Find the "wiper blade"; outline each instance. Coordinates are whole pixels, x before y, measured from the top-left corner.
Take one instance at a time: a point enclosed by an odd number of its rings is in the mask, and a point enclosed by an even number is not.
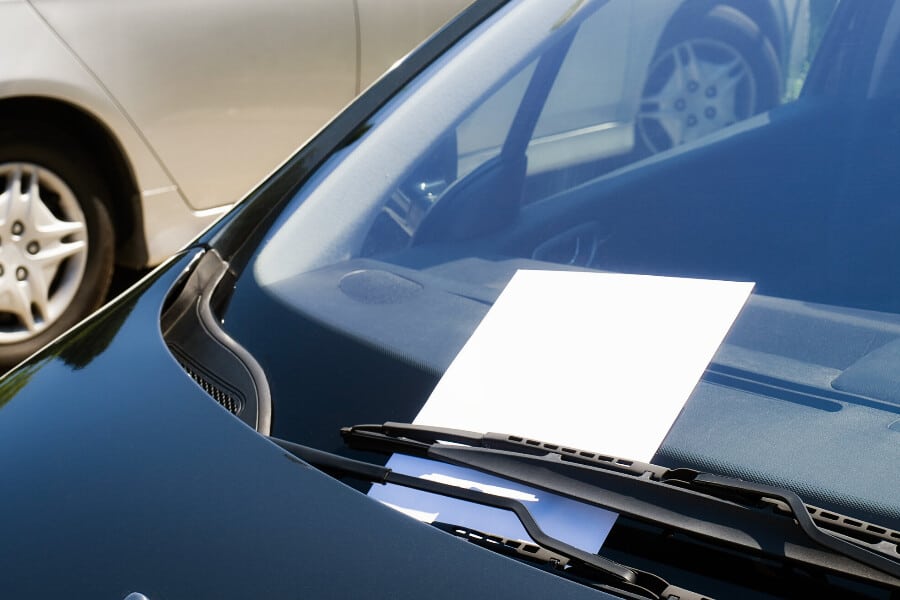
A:
[[[462,525],[433,521],[431,525],[448,533],[477,545],[532,562],[547,565],[559,569],[567,567],[572,561],[564,555],[554,552],[536,544],[485,532]]]
[[[816,525],[810,513],[819,515],[823,512],[808,506],[793,491],[688,469],[673,469],[555,445],[516,436],[492,433],[484,434],[458,430],[391,422],[380,425],[361,425],[340,430],[346,443],[353,448],[389,453],[400,452],[475,469],[651,523],[721,543],[858,578],[896,586],[900,585],[900,566],[896,541],[900,534],[872,525],[868,531],[888,532],[872,543],[852,536],[852,528],[833,535]],[[843,519],[829,511],[831,527]],[[847,519],[861,529],[859,521]]]
[[[595,581],[590,576],[578,562],[533,543],[525,542],[477,530],[466,526],[435,521],[430,525],[447,533],[476,545],[529,563],[548,572],[555,573],[561,572],[568,578],[580,583],[600,590],[614,593],[618,596],[637,598],[643,598],[645,594],[633,594],[619,586],[613,586]],[[677,593],[677,588],[669,587],[668,592]],[[666,596],[668,600],[682,596]],[[697,595],[692,593],[689,597],[693,598]],[[704,600],[710,600],[704,596]]]
[[[394,472],[389,468],[353,459],[269,436],[271,441],[298,458],[339,479],[350,478],[381,484],[392,484],[513,512],[518,518],[526,532],[537,545],[548,552],[565,558],[566,562],[559,565],[565,567],[577,567],[590,571],[603,589],[614,589],[631,597],[660,600],[675,597],[685,600],[711,600],[706,596],[672,585],[656,575],[620,564],[598,555],[587,552],[548,535],[542,530],[522,503],[514,499]]]

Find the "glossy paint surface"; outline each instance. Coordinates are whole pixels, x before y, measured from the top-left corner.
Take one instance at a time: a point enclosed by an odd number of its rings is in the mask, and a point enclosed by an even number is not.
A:
[[[0,510],[4,542],[0,547],[0,596],[7,598],[122,598],[136,591],[150,598],[351,597],[394,598],[607,597],[479,549],[404,517],[297,461],[238,421],[202,392],[171,358],[158,334],[158,315],[165,293],[192,258],[187,254],[164,272],[75,331],[36,360],[8,376],[0,389],[0,471],[3,481]]]
[[[570,597],[594,593],[462,544],[390,512],[285,455],[216,405],[178,366],[159,337],[159,312],[177,277],[196,258],[192,252],[0,383],[0,471],[11,491],[0,497],[0,509],[9,515],[9,543],[0,556],[12,575],[0,580],[0,596],[124,596],[133,590],[156,597]],[[277,213],[294,193],[299,199],[284,216],[315,206],[302,201],[303,191],[329,189],[321,184],[347,156],[371,168],[394,143],[365,150],[377,136],[399,136],[408,147],[407,123],[391,122],[391,110],[417,91],[408,80],[446,48],[434,42],[378,84],[201,240],[228,260],[235,279],[217,306],[225,330],[262,364],[274,398],[273,434],[329,450],[343,448],[335,430],[342,424],[412,419],[443,370],[514,270],[548,262],[530,252],[549,240],[543,226],[504,236],[430,247],[427,241],[399,256],[340,256],[332,263],[272,282],[255,278],[253,257]],[[690,466],[797,489],[810,503],[897,528],[896,478],[879,475],[897,461],[896,339],[900,332],[897,317],[858,307],[823,307],[823,290],[796,288],[822,279],[807,268],[808,281],[776,271],[761,284],[787,297],[754,297],[654,460],[672,466]],[[669,232],[667,215],[679,206],[676,190],[729,191],[686,196],[710,200],[715,210],[690,213],[728,218],[722,199],[756,208],[768,181],[755,168],[796,184],[803,201],[827,195],[831,180],[811,177],[852,132],[851,123],[827,128],[816,126],[846,104],[813,96],[703,145],[657,158],[628,173],[610,197],[639,200],[617,211],[643,230]],[[741,597],[769,567],[742,556],[746,569],[717,569],[720,551],[670,553],[660,550],[657,537],[639,549],[657,552],[662,571],[679,564],[709,577],[734,577],[735,594],[710,594],[715,597]],[[364,173],[345,173],[324,205],[347,224],[351,203],[372,190],[346,191],[367,184]],[[584,214],[551,212],[582,200],[576,191],[544,206],[565,228],[571,219],[580,233]],[[863,181],[893,173],[888,164],[863,159],[846,167]],[[334,232],[323,228],[289,238],[278,261],[302,260],[301,241]],[[890,131],[880,128],[862,157],[892,157]],[[870,282],[868,286],[835,286],[833,292],[868,290],[860,302],[898,298]],[[420,285],[421,294],[392,296],[377,283],[398,279]],[[366,270],[372,273],[370,296],[344,284]],[[668,259],[688,245],[640,244]],[[874,120],[893,107],[872,101],[860,115]],[[627,212],[663,197],[655,211]],[[579,189],[604,193],[603,178]],[[737,168],[739,187],[723,177]],[[692,176],[709,166],[715,177]],[[781,260],[776,264],[791,269],[799,260]],[[422,101],[430,110],[443,103]],[[791,163],[810,155],[817,161]],[[735,250],[735,237],[723,249]]]

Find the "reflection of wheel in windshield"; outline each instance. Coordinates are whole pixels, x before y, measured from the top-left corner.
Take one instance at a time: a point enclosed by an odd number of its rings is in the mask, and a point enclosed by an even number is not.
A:
[[[705,15],[696,31],[703,31],[703,36],[684,35],[677,37],[670,32],[663,39],[648,72],[636,121],[639,142],[652,154],[701,137],[772,107],[779,101],[780,71],[775,51],[769,41],[749,18],[728,6],[716,6]]]
[[[97,307],[108,289],[112,269],[113,231],[107,211],[101,200],[107,194],[93,167],[79,148],[62,144],[62,138],[35,134],[31,140],[27,138],[28,130],[24,127],[0,138],[0,365],[8,366],[22,359],[55,337]]]

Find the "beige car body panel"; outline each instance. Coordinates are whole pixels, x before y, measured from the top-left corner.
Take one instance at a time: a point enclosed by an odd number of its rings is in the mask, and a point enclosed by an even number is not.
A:
[[[0,99],[29,96],[58,99],[87,112],[110,131],[126,157],[139,191],[148,265],[158,263],[195,236],[244,195],[387,68],[470,2],[466,0],[401,0],[385,4],[371,0],[194,0],[188,3],[176,0],[0,0],[0,33],[14,51],[0,55]],[[391,30],[392,14],[399,26]]]
[[[405,54],[427,38],[441,24],[470,4],[472,0],[356,0],[360,32],[360,91],[373,82],[388,68]],[[398,53],[399,48],[405,48],[406,52]]]
[[[0,53],[0,98],[32,96],[57,99],[76,106],[96,119],[112,132],[122,150],[127,156],[143,198],[145,236],[151,263],[159,262],[212,222],[217,215],[192,210],[129,119],[107,92],[26,2],[1,2],[0,7],[0,35],[14,51]]]
[[[314,130],[355,94],[355,28],[351,0],[268,0],[262,3],[239,0],[135,0],[112,2],[106,0],[34,0],[33,5],[88,66],[138,126],[193,208],[204,209],[237,201],[270,168],[284,158],[310,131]]]

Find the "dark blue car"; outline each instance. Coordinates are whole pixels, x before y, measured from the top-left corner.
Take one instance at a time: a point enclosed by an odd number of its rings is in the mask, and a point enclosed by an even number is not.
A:
[[[900,6],[889,0],[795,2],[794,27],[777,40],[735,3],[698,0],[664,34],[647,38],[633,20],[618,20],[622,3],[584,0],[477,2],[371,88],[219,223],[124,295],[6,375],[0,384],[0,596],[7,598],[423,598],[898,598],[900,584]],[[650,461],[606,454],[603,438],[582,449],[524,437],[520,431],[469,432],[413,423],[438,382],[517,270],[613,273],[755,283],[750,297]],[[390,470],[387,456],[410,455],[477,471],[619,515],[596,553],[555,534],[518,498]],[[413,519],[367,495],[387,484],[512,514],[526,533],[519,538],[465,522]],[[655,56],[647,69],[620,82],[622,112],[584,102],[634,55]],[[597,36],[627,35],[630,52],[598,54]],[[597,418],[615,418],[617,398],[597,397]],[[561,398],[547,398],[548,418],[566,424]],[[645,377],[662,377],[648,360]]]

